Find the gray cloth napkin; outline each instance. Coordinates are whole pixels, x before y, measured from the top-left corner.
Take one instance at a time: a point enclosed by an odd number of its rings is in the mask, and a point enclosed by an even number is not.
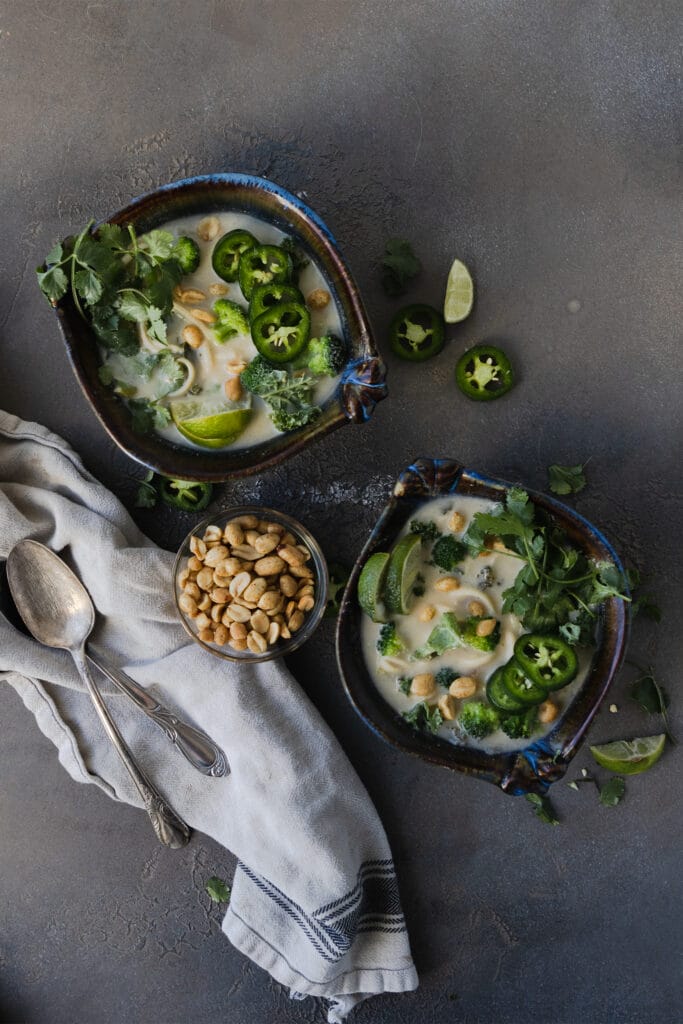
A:
[[[391,856],[384,830],[367,794],[330,730],[281,662],[242,667],[215,658],[190,642],[176,619],[171,582],[173,555],[154,546],[137,528],[118,500],[90,475],[67,443],[44,428],[0,411],[0,558],[25,536],[37,539],[67,558],[91,594],[98,612],[91,644],[178,711],[185,718],[209,732],[227,753],[232,773],[224,779],[206,779],[185,762],[155,725],[98,676],[112,713],[141,764],[189,824],[230,849],[239,859],[223,930],[233,944],[290,990],[292,996],[313,995],[330,999],[328,1022],[341,1022],[355,1004],[375,993],[413,990],[417,984]],[[0,674],[19,694],[44,734],[56,745],[60,762],[76,781],[94,783],[113,798],[141,807],[140,798],[103,731],[68,653],[47,649],[18,631],[0,615]]]

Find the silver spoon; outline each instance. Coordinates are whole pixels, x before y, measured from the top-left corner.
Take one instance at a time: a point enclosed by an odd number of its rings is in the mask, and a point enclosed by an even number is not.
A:
[[[6,566],[8,584],[17,609],[29,630],[38,641],[48,646],[68,650],[87,688],[103,726],[139,792],[158,838],[162,844],[172,848],[183,847],[189,840],[192,831],[171,808],[138,766],[109,713],[101,695],[90,674],[85,655],[85,643],[94,626],[95,612],[92,601],[84,586],[58,555],[45,546],[33,540],[22,540],[8,554]]]

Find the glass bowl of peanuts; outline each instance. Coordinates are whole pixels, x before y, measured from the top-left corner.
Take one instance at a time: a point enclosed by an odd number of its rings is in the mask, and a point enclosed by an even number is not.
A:
[[[232,661],[260,662],[283,656],[297,649],[312,635],[324,613],[327,601],[328,575],[325,559],[319,545],[308,530],[290,516],[269,508],[249,505],[231,508],[210,516],[194,527],[179,549],[174,566],[175,601],[183,625],[193,639],[211,653]]]

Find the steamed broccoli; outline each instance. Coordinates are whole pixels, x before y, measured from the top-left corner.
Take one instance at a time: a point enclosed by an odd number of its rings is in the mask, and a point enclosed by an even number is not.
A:
[[[536,727],[538,722],[538,709],[534,706],[522,713],[513,715],[507,715],[501,716],[500,724],[503,731],[506,735],[512,739],[529,738]]]
[[[315,376],[336,376],[343,370],[348,358],[348,351],[346,342],[335,335],[327,335],[319,338],[312,338],[300,356],[290,364],[295,369],[306,369]]]
[[[195,272],[199,266],[200,258],[200,251],[196,242],[192,239],[186,236],[181,236],[175,244],[172,254],[175,259],[179,264],[184,274],[190,274]]]
[[[414,728],[436,733],[443,722],[443,716],[438,706],[428,704],[424,701],[417,704],[408,711],[402,713],[402,717]]]
[[[464,622],[460,624],[460,633],[462,641],[465,645],[482,651],[493,651],[497,646],[500,640],[500,624],[497,622],[492,632],[484,636],[477,635],[477,626],[483,621],[488,621],[490,617],[484,616],[472,616],[467,618]]]
[[[377,642],[377,651],[383,656],[399,655],[405,651],[405,645],[397,633],[395,624],[392,622],[382,626]]]
[[[257,355],[240,374],[240,381],[245,389],[256,395],[263,396],[274,389],[278,381],[277,373],[286,376],[285,371],[277,371],[262,355]]]
[[[435,523],[431,521],[412,520],[410,523],[410,532],[419,535],[425,543],[436,541],[439,535],[439,530]]]
[[[443,667],[437,671],[435,675],[435,680],[438,685],[446,689],[448,689],[453,681],[458,677],[458,673],[449,667]]]
[[[292,377],[285,371],[274,367],[259,354],[241,373],[240,380],[245,389],[263,398],[270,408],[271,420],[278,429],[284,432],[303,426],[320,414],[320,408],[310,403],[313,379],[306,376]]]
[[[490,706],[478,701],[471,701],[464,705],[457,718],[457,722],[465,732],[474,738],[479,739],[485,738],[499,726],[499,718],[497,712]]]
[[[443,535],[436,542],[432,550],[432,563],[441,569],[447,572],[453,571],[457,564],[463,560],[468,553],[466,545],[451,535]]]
[[[250,328],[245,311],[237,304],[229,300],[221,299],[214,304],[213,311],[217,319],[213,329],[217,342],[222,343],[238,335],[249,335]]]
[[[415,650],[413,657],[416,659],[429,658],[440,655],[453,648],[463,646],[460,634],[460,626],[454,612],[445,612],[441,617],[427,638],[426,642],[422,647]]]

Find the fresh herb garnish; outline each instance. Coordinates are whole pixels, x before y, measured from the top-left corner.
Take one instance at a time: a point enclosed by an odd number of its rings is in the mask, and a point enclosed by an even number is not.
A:
[[[272,421],[279,430],[286,431],[295,429],[308,423],[320,414],[320,408],[311,403],[312,391],[315,381],[310,376],[304,375],[291,377],[286,371],[274,369],[262,356],[257,356],[242,373],[240,379],[245,389],[263,398],[270,407]]]
[[[405,293],[409,282],[421,271],[421,262],[416,256],[409,242],[395,237],[387,242],[384,255],[382,259],[382,273],[381,278],[383,287],[387,294],[393,297],[397,297]]]
[[[625,794],[625,782],[623,778],[616,776],[611,778],[603,785],[599,789],[599,795],[600,803],[606,806],[616,806],[623,798]]]
[[[676,742],[670,727],[667,710],[669,706],[669,698],[665,690],[659,683],[655,677],[651,667],[645,671],[641,670],[643,674],[630,685],[630,696],[647,714],[661,714],[665,731],[671,743]]]
[[[439,529],[433,521],[429,521],[411,520],[409,528],[411,533],[419,535],[425,543],[436,541],[440,534]]]
[[[406,695],[410,695],[410,692],[412,681],[411,677],[402,676],[397,679],[397,686],[400,691]]]
[[[548,467],[549,483],[550,490],[554,493],[560,495],[567,495],[581,492],[585,487],[587,482],[584,473],[586,463],[573,466],[564,466],[555,464]]]
[[[448,689],[453,681],[458,677],[458,673],[449,667],[443,667],[437,671],[435,675],[435,680],[438,685],[446,689]]]
[[[171,421],[171,415],[169,410],[157,402],[146,399],[130,399],[129,408],[131,412],[132,426],[134,432],[143,434],[151,432],[155,428],[160,429],[169,425]]]
[[[403,712],[403,716],[406,721],[415,728],[421,730],[436,733],[443,722],[443,717],[439,708],[435,705],[430,705],[423,701],[417,704],[407,712]]]
[[[577,549],[569,546],[566,534],[549,521],[537,522],[535,507],[523,489],[513,487],[507,491],[504,503],[497,504],[491,512],[476,513],[464,537],[465,542],[472,555],[487,550],[487,540],[492,536],[501,538],[505,547],[503,553],[525,563],[518,574],[513,585],[503,593],[503,612],[515,614],[527,629],[536,632],[559,630],[570,623],[574,628],[565,628],[562,635],[567,643],[591,644],[596,616],[594,607],[613,595],[628,601],[626,581],[613,563],[606,561],[594,562]]]
[[[156,506],[158,497],[156,488],[153,482],[155,473],[150,470],[145,475],[138,488],[135,503],[135,507],[142,508],[151,508]]]
[[[224,903],[230,901],[231,890],[224,880],[216,876],[212,876],[205,884],[205,890],[213,902],[218,903]]]
[[[329,584],[327,602],[324,617],[329,618],[336,617],[339,613],[342,596],[349,578],[350,572],[348,568],[338,563],[330,563],[328,566]]]
[[[556,816],[549,798],[533,793],[527,793],[524,797],[533,805],[535,815],[542,821],[551,825],[559,825],[560,821]]]

